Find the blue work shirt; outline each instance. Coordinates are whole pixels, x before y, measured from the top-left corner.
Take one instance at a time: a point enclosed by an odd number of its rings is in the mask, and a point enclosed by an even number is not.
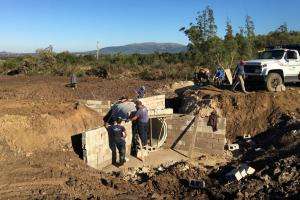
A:
[[[117,124],[116,125],[112,125],[111,127],[111,131],[116,142],[118,142],[122,140],[125,141],[125,138],[123,134],[126,131],[124,126]]]
[[[240,64],[237,66],[236,75],[245,75],[244,66],[245,65],[240,65]]]
[[[149,118],[148,113],[148,111],[146,107],[145,106],[143,107],[138,109],[138,111],[137,111],[135,116],[138,117],[138,122],[144,123],[148,123]]]
[[[216,74],[215,76],[220,79],[224,79],[225,77],[225,73],[223,69],[217,69]]]

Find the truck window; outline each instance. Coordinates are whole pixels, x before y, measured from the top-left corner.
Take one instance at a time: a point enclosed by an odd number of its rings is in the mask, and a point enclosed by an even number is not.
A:
[[[269,51],[265,51],[260,53],[259,58],[260,59],[276,59],[278,60],[282,58],[284,54],[284,50],[273,50]]]
[[[297,53],[294,51],[288,51],[287,54],[287,59],[297,59]]]

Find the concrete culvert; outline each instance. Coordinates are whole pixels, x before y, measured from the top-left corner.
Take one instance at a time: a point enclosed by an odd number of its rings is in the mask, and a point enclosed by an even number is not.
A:
[[[165,121],[165,118],[151,118],[149,124],[149,137],[151,146],[157,148],[161,147],[164,143],[167,137],[167,125]]]

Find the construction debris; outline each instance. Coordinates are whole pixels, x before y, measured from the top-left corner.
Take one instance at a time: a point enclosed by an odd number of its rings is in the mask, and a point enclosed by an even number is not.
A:
[[[238,168],[233,170],[225,175],[225,176],[228,181],[232,181],[234,177],[237,181],[239,181],[243,178],[244,178],[248,175],[252,175],[255,171],[255,169],[251,167],[246,164],[240,164],[242,165]]]
[[[205,188],[205,182],[203,180],[199,180],[191,179],[189,181],[189,187],[195,189]]]
[[[239,149],[239,144],[230,144],[229,143],[228,148],[230,151],[234,151]]]

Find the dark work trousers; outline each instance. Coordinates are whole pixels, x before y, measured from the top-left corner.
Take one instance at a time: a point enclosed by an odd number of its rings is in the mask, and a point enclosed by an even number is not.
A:
[[[116,163],[116,145],[114,139],[110,134],[109,136],[109,146],[111,150],[112,154],[112,164],[115,165]]]
[[[119,152],[119,162],[120,164],[124,164],[125,163],[126,147],[126,143],[125,141],[121,139],[122,140],[115,141],[116,146]]]
[[[147,145],[147,137],[148,127],[148,123],[146,123],[138,122],[138,130],[139,136],[142,142],[143,147],[144,146]]]
[[[137,155],[139,143],[138,128],[138,123],[137,121],[133,121],[132,124],[132,140],[131,151],[131,155],[136,157]]]

